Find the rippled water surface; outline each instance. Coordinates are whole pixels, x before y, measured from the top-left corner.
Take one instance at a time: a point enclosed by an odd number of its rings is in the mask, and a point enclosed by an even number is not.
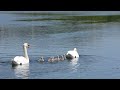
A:
[[[70,11],[66,12],[58,11],[37,11],[39,12],[33,11],[20,11],[16,12],[8,11],[0,12],[0,78],[3,79],[115,79],[120,78],[120,12],[118,11]],[[71,61],[67,60],[51,63],[46,61],[42,63],[38,62],[39,59],[42,55],[47,61],[48,57],[66,54],[68,50],[71,50],[76,47],[80,56],[78,60],[73,60]],[[30,44],[30,48],[28,50],[30,61],[29,65],[19,65],[12,68],[11,61],[15,56],[19,55],[23,55],[23,48],[22,46],[24,42],[28,42]]]

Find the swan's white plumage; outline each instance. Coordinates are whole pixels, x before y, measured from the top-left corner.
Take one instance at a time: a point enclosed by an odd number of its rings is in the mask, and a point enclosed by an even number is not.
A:
[[[14,59],[14,61],[18,64],[25,64],[29,63],[29,60],[22,56],[16,56]]]
[[[70,55],[69,54],[74,58],[78,58],[79,56],[79,55],[76,48],[75,48],[72,50],[68,51],[66,55]]]
[[[19,64],[17,65],[21,64],[19,65],[24,64],[30,63],[29,62],[29,58],[27,53],[27,49],[29,46],[29,44],[27,43],[25,43],[23,44],[24,56],[18,56],[14,57],[13,61],[12,59],[12,64]]]

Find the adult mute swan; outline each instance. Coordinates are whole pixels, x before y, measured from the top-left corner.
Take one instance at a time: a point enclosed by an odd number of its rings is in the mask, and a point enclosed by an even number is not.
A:
[[[76,48],[74,48],[74,49],[67,52],[66,57],[68,59],[80,58],[79,57],[79,55]]]
[[[20,65],[29,63],[29,59],[27,51],[27,47],[28,49],[30,45],[28,43],[24,43],[23,46],[24,56],[18,56],[14,57],[13,61],[12,59],[12,64],[16,65]]]

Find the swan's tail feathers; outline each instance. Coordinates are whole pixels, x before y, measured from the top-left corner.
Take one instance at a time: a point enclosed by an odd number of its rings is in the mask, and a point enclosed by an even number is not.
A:
[[[77,51],[76,47],[75,49],[74,47],[74,51]]]

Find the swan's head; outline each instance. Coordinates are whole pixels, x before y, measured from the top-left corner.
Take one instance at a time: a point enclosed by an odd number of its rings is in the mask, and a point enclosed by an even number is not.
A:
[[[28,48],[31,46],[27,43],[25,43],[22,45]]]

